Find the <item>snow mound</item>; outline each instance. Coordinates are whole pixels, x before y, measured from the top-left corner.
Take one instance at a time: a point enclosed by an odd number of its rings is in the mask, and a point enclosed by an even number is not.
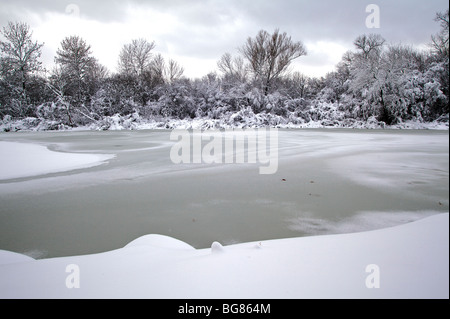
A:
[[[221,253],[225,252],[225,250],[223,246],[218,242],[213,242],[211,246],[211,252],[214,254]]]
[[[167,236],[155,234],[148,234],[150,235],[145,235],[138,238],[134,240],[127,244],[124,248],[128,248],[132,247],[143,246],[156,247],[168,249],[185,249],[190,250],[195,248],[188,244],[184,242],[174,238]]]
[[[226,253],[212,253],[210,249],[194,249],[181,241],[161,235],[146,235],[135,240],[123,248],[108,252],[89,255],[46,259],[12,264],[0,263],[0,298],[172,298],[176,299],[197,298],[238,298],[290,298],[438,298],[449,299],[449,213],[443,213],[406,224],[384,229],[358,233],[268,240],[260,243],[242,243],[224,247],[215,241],[211,247],[214,252],[226,249]],[[20,257],[7,253],[2,253],[9,262],[22,260]],[[72,280],[80,284],[73,288]],[[378,282],[378,287],[373,287],[372,282]]]

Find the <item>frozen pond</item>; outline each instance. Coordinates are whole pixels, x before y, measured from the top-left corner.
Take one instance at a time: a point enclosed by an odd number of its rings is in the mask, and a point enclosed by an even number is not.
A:
[[[449,210],[449,131],[331,130],[312,129],[308,130],[278,130],[278,168],[275,174],[259,175],[260,164],[174,164],[169,156],[175,142],[170,139],[170,131],[121,131],[25,132],[0,134],[0,143],[11,142],[30,143],[43,146],[62,156],[70,153],[83,154],[87,165],[69,170],[48,170],[44,175],[10,172],[8,167],[1,167],[0,182],[0,249],[15,251],[39,258],[97,253],[122,247],[136,238],[146,234],[161,234],[177,238],[197,248],[207,248],[214,240],[224,244],[280,238],[362,231],[392,226]],[[38,165],[54,167],[48,163],[42,163],[30,153],[28,160]],[[90,161],[98,158],[103,161],[94,165]],[[10,155],[1,153],[2,158]]]

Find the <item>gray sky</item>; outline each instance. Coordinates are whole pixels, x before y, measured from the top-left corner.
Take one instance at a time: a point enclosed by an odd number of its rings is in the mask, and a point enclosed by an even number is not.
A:
[[[216,69],[217,61],[225,51],[236,55],[238,47],[242,46],[249,36],[254,37],[261,28],[271,33],[277,28],[291,36],[294,41],[302,41],[307,48],[308,56],[298,58],[292,68],[311,76],[322,76],[333,70],[345,51],[352,49],[352,41],[360,34],[379,33],[390,43],[401,43],[424,47],[430,40],[430,36],[439,31],[439,25],[433,20],[436,12],[447,10],[448,0],[320,0],[311,1],[301,0],[116,0],[65,0],[61,1],[39,0],[0,0],[0,26],[5,26],[8,21],[24,21],[32,27],[34,40],[45,43],[42,57],[47,67],[51,68],[56,51],[65,36],[79,35],[92,46],[93,55],[112,72],[116,71],[117,60],[122,46],[140,37],[156,43],[155,52],[179,62],[185,69],[185,75],[189,77],[200,77]],[[380,10],[380,28],[366,28],[366,18],[373,13],[365,11],[368,4],[377,4]]]

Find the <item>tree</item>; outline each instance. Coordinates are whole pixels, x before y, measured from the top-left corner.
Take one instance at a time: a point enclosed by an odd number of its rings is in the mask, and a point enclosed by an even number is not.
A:
[[[347,54],[344,58],[345,64],[349,71],[350,75],[349,92],[361,100],[360,109],[362,118],[365,120],[374,115],[379,115],[380,109],[383,114],[385,107],[383,85],[384,74],[381,65],[382,54],[385,41],[380,35],[371,34],[359,36],[354,42],[357,52],[353,54]]]
[[[165,70],[166,67],[164,57],[160,54],[158,53],[153,59],[151,62],[151,67],[149,72],[151,71],[153,77],[159,81],[156,81],[162,84],[164,82]]]
[[[354,42],[355,47],[360,50],[361,50],[362,57],[367,60],[368,59],[372,56],[377,55],[379,55],[383,46],[385,42],[385,38],[384,40],[380,35],[376,34],[370,34],[368,35],[363,35],[358,37]]]
[[[32,33],[29,26],[25,23],[17,22],[9,22],[7,26],[3,28],[3,32],[0,32],[6,40],[0,42],[0,63],[1,69],[0,73],[2,80],[6,82],[12,91],[18,93],[19,96],[13,96],[17,94],[12,94],[12,98],[19,98],[22,103],[27,104],[30,102],[27,92],[27,87],[31,80],[31,76],[43,70],[40,60],[42,46],[44,45],[32,40]],[[20,109],[15,111],[20,115],[24,115],[24,110]]]
[[[342,96],[348,89],[347,83],[350,76],[350,72],[346,64],[341,62],[336,65],[336,71],[328,73],[325,77],[325,82],[326,88],[325,92],[323,91],[322,93],[326,93],[324,97],[327,100],[333,102],[337,102],[338,106],[339,106]]]
[[[250,68],[256,81],[260,83],[265,95],[267,95],[274,81],[281,77],[286,71],[293,60],[301,56],[306,55],[306,50],[304,46],[301,42],[293,42],[289,36],[285,33],[280,33],[277,28],[271,36],[267,31],[261,30],[255,38],[248,38],[246,43],[240,50],[249,63]]]
[[[52,90],[59,93],[57,95],[58,100],[64,99],[67,109],[69,120],[68,124],[73,125],[71,113],[74,109],[85,118],[92,120],[88,106],[90,99],[94,94],[97,87],[98,82],[101,78],[106,76],[107,71],[105,67],[100,65],[96,59],[92,55],[91,46],[86,43],[83,39],[77,36],[71,36],[65,38],[61,43],[61,48],[57,50],[57,55],[55,58],[58,72],[55,72],[52,77],[54,83],[56,83],[55,87],[59,87],[58,91]],[[95,78],[100,76],[100,79]]]
[[[87,94],[88,89],[89,77],[91,74],[93,69],[97,63],[95,58],[90,55],[92,54],[91,47],[83,39],[77,36],[71,36],[65,38],[61,43],[61,48],[57,50],[57,54],[55,61],[61,68],[61,76],[64,77],[68,85],[66,93],[73,97],[76,103],[82,103]]]
[[[438,68],[438,64],[441,70],[438,75],[442,90],[445,96],[449,99],[449,77],[450,73],[449,68],[449,11],[448,8],[445,12],[437,13],[435,19],[435,21],[440,23],[441,28],[440,32],[432,37],[432,41],[431,45],[435,58],[437,64],[433,66]],[[444,113],[448,113],[448,102],[444,103],[442,109]]]
[[[120,53],[118,66],[119,68],[119,72],[126,75],[131,76],[141,77],[142,76],[151,69],[152,55],[153,57],[152,51],[155,47],[154,42],[149,42],[144,39],[137,39],[128,44],[124,45]]]
[[[166,69],[165,77],[168,82],[168,83],[172,83],[182,77],[184,72],[184,68],[175,61],[171,59],[170,58],[167,66]]]
[[[348,81],[340,82],[349,86],[348,91],[358,103],[360,115],[364,119],[374,116],[389,125],[404,120],[415,119],[413,120],[432,119],[440,115],[445,103],[445,96],[442,91],[442,81],[439,77],[443,69],[443,64],[432,61],[423,53],[405,45],[394,45],[384,46],[385,41],[380,35],[358,36],[354,43],[358,52],[351,54],[347,54],[343,60],[342,79]],[[326,87],[332,87],[334,82],[329,82]],[[337,89],[341,85],[337,83]]]
[[[151,69],[153,77],[160,79],[161,84],[163,82],[169,84],[171,84],[182,77],[184,72],[184,68],[175,61],[169,58],[169,62],[166,64],[164,57],[160,54],[157,54],[153,60],[151,64]]]
[[[134,91],[134,102],[146,105],[149,100],[149,90],[164,82],[163,79],[162,69],[158,70],[159,66],[154,63],[157,58],[153,57],[152,51],[155,47],[154,43],[141,38],[133,40],[130,44],[125,44],[120,52],[118,66],[119,72],[128,88],[130,90]]]
[[[244,83],[247,81],[248,73],[248,69],[245,64],[244,60],[241,56],[237,56],[233,57],[230,53],[225,53],[217,63],[219,70],[224,74],[224,79],[229,82],[233,82]]]
[[[441,12],[436,14],[435,21],[440,23],[441,29],[438,34],[432,36],[432,41],[431,45],[434,52],[440,57],[444,60],[445,59],[449,60],[449,11],[448,8],[445,12]]]
[[[286,76],[284,80],[281,84],[284,92],[292,99],[303,99],[307,96],[308,86],[309,77],[297,71],[290,74],[287,78]]]

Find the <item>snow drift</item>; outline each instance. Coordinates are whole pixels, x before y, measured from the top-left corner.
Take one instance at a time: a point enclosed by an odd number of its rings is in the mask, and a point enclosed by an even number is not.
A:
[[[272,240],[223,246],[215,241],[210,249],[196,249],[176,239],[159,235],[149,235],[138,238],[122,248],[98,254],[38,260],[4,251],[0,252],[0,298],[7,298],[449,298],[449,213],[443,213],[400,226],[361,233]],[[380,286],[370,285],[374,275]],[[69,281],[75,278],[77,285],[71,285]]]

